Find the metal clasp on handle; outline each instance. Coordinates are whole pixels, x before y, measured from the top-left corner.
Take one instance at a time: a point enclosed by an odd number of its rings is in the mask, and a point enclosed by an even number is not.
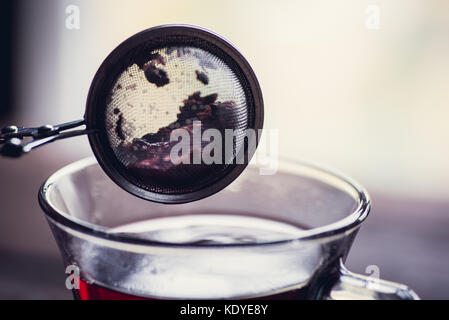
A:
[[[88,130],[86,129],[63,132],[64,131],[85,125],[85,120],[78,120],[53,126],[51,125],[45,125],[40,127],[28,128],[12,126],[8,126],[2,129],[0,133],[0,155],[8,157],[20,157],[22,154],[27,153],[33,149],[54,141],[71,137],[92,133],[95,130]],[[33,139],[29,142],[23,143],[23,140],[27,137]]]
[[[329,300],[419,300],[418,295],[411,289],[404,285],[371,277],[355,274],[346,269],[341,259],[338,279],[323,298]]]

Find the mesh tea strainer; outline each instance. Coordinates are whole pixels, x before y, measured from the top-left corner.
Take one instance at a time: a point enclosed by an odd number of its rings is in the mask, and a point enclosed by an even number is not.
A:
[[[7,127],[2,130],[0,136],[0,155],[17,157],[47,143],[69,137],[87,134],[92,149],[100,165],[110,178],[125,190],[141,198],[162,203],[180,203],[198,200],[221,190],[234,180],[245,168],[254,152],[249,146],[246,133],[250,129],[257,131],[263,127],[263,102],[260,88],[254,73],[245,58],[228,42],[218,35],[201,28],[183,25],[167,25],[152,28],[139,33],[124,41],[106,58],[93,79],[87,101],[84,119],[55,126],[48,125],[37,128]],[[226,131],[232,130],[232,152],[220,154],[221,161],[207,163],[200,157],[210,141],[216,141],[200,138],[210,128],[214,134],[226,135]],[[172,157],[175,146],[181,151],[177,163]],[[235,161],[238,155],[243,155],[243,162]],[[224,149],[224,143],[210,154]],[[186,143],[181,143],[183,137],[192,138]],[[85,129],[68,130],[84,125]],[[22,142],[25,137],[31,138],[30,142]],[[199,135],[200,139],[195,140],[195,135]],[[172,137],[177,132],[177,140]]]

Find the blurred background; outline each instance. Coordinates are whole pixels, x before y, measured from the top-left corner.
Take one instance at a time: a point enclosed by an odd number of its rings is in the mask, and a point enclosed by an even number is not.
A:
[[[109,52],[128,37],[146,28],[166,23],[186,23],[208,28],[230,40],[250,62],[260,81],[265,103],[265,128],[279,129],[281,155],[326,165],[352,177],[368,189],[373,201],[373,212],[361,229],[347,261],[348,269],[363,274],[377,265],[381,278],[407,284],[424,299],[449,299],[449,126],[449,2],[445,0],[422,0],[264,1],[234,1],[72,0],[2,1],[1,17],[3,45],[0,127],[10,124],[29,126],[59,123],[82,118],[88,90],[95,72]],[[92,155],[86,136],[52,144],[18,160],[0,159],[0,299],[71,299],[71,294],[64,286],[65,274],[58,250],[37,201],[38,188],[47,176],[72,161]],[[74,9],[79,8],[79,27],[68,20]]]

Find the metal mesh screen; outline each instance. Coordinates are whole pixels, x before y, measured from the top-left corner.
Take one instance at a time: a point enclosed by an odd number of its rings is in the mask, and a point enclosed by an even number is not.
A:
[[[139,186],[149,191],[168,194],[179,194],[199,190],[225,175],[229,166],[224,163],[216,164],[194,163],[194,153],[201,154],[209,141],[201,141],[200,145],[194,145],[193,131],[204,133],[206,129],[215,128],[224,135],[224,129],[248,129],[250,119],[244,85],[234,71],[225,61],[206,49],[192,46],[166,46],[148,51],[136,51],[136,57],[128,57],[127,65],[114,81],[110,91],[105,112],[105,126],[110,145],[116,157],[133,176]],[[170,137],[173,131],[183,129],[190,136],[188,158],[190,163],[175,164],[170,155],[171,150],[181,140],[171,141]],[[243,132],[235,137],[233,155],[243,146]],[[231,160],[222,158],[224,162]]]

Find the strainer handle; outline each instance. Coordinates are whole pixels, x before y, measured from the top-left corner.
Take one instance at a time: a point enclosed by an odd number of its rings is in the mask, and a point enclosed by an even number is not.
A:
[[[418,295],[411,289],[405,285],[383,280],[373,277],[356,274],[349,271],[340,259],[339,276],[337,280],[324,297],[324,299],[331,300],[419,300]]]
[[[66,131],[86,124],[83,119],[52,126],[53,125],[45,125],[40,127],[28,128],[13,126],[8,126],[2,129],[0,133],[0,155],[8,157],[19,157],[23,154],[28,152],[38,147],[54,141],[71,137],[87,134],[92,132],[92,130],[82,129],[84,130],[78,130]],[[31,137],[32,141],[25,143],[22,142],[25,137]]]

